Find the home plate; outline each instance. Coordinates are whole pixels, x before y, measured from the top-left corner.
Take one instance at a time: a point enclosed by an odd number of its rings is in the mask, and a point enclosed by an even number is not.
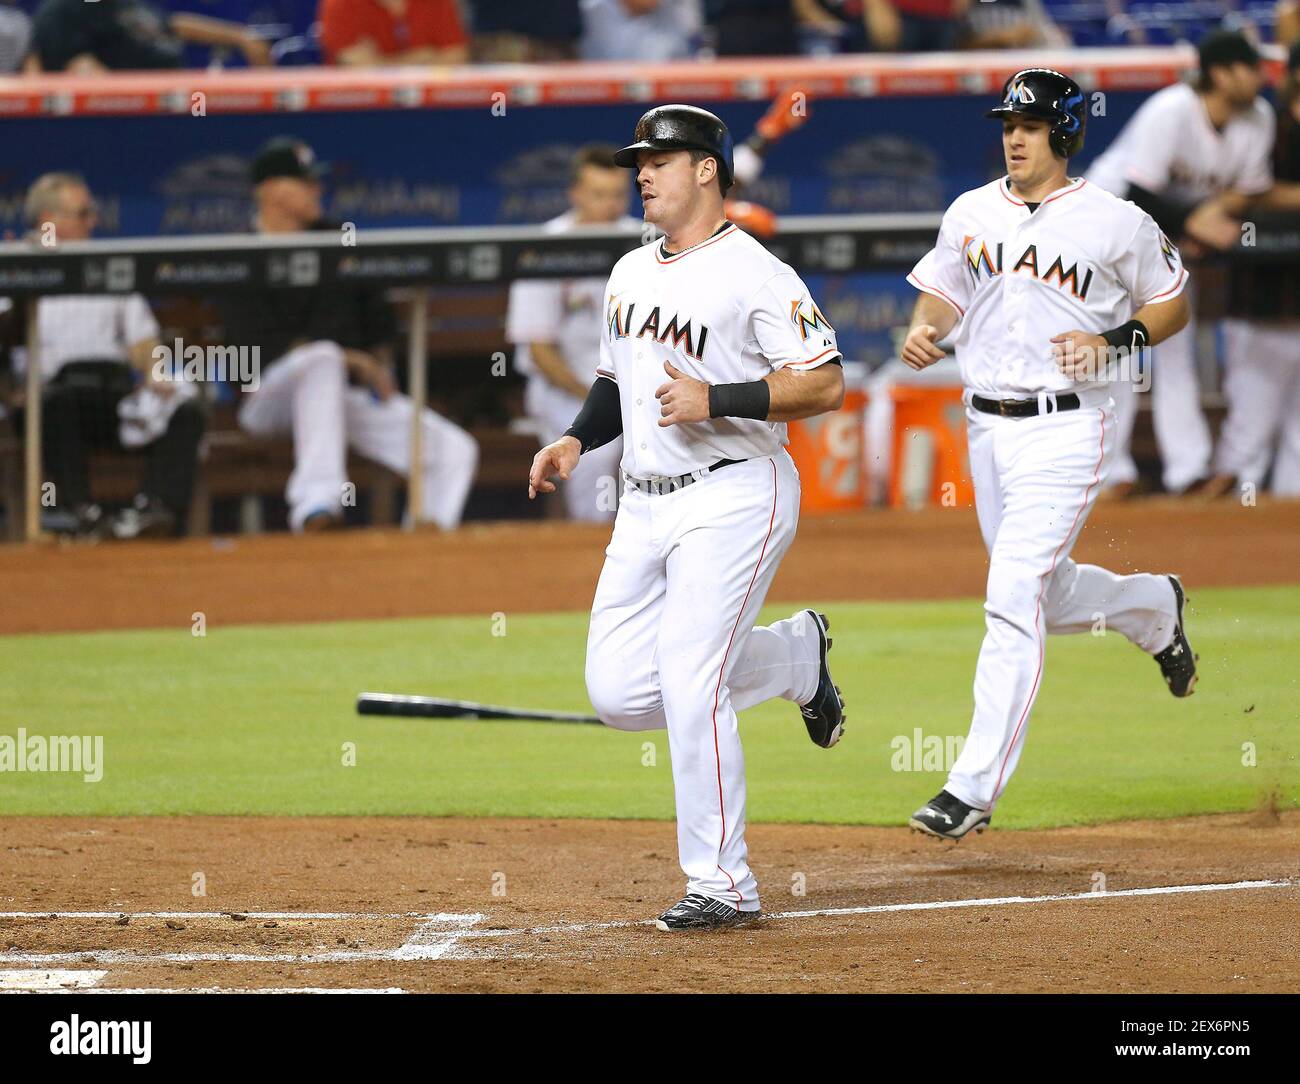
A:
[[[93,987],[107,974],[107,970],[67,970],[24,969],[20,970],[0,970],[0,990],[50,990]]]

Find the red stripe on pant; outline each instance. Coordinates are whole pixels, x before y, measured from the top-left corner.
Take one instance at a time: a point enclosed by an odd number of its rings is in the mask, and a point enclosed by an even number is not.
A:
[[[727,836],[727,829],[716,719],[716,714],[720,697],[720,689],[726,665],[736,632],[768,546],[774,525],[778,491],[777,482],[777,470],[775,460],[771,460],[773,480],[773,500],[768,530],[757,562],[738,614],[733,626],[720,668],[715,691],[715,698],[711,717],[712,721],[720,814],[722,826],[722,833],[719,845],[720,855]],[[735,888],[734,880],[729,872],[718,865],[718,869],[727,876],[738,903],[742,901],[742,895]]]
[[[1100,468],[1104,459],[1105,415],[1103,410],[1101,421],[1101,432],[1099,457],[1094,473],[1094,478],[1085,491],[1084,498],[1067,534],[1053,556],[1051,567],[1041,581],[1036,605],[1035,630],[1039,627],[1043,596],[1059,559],[1060,554],[1072,535],[1080,517],[1087,506],[1090,492],[1100,482]],[[1004,757],[988,808],[992,808],[998,797],[1005,769],[1025,721],[1034,702],[1044,666],[1046,629],[1041,633],[1038,668],[1026,704],[1015,729],[1012,740]]]

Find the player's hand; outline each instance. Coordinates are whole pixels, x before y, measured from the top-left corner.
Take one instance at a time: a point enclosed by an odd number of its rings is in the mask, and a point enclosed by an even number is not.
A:
[[[145,375],[145,386],[165,400],[176,394],[178,381],[171,378],[160,378],[151,370]]]
[[[529,475],[529,500],[535,499],[537,493],[551,493],[556,491],[557,485],[548,479],[553,475],[558,475],[561,480],[567,480],[579,461],[581,448],[576,438],[567,435],[540,450],[534,458]]]
[[[710,417],[709,406],[709,385],[682,373],[666,360],[663,367],[671,379],[656,390],[655,394],[660,403],[662,416],[658,424],[662,427],[691,422],[707,421]]]
[[[901,18],[896,9],[885,0],[867,0],[865,11],[865,25],[872,45],[879,51],[891,51],[897,49],[901,40],[902,26]]]
[[[397,388],[394,376],[390,368],[382,363],[372,355],[363,351],[352,349],[345,349],[344,353],[347,370],[362,384],[371,389],[380,400],[386,401],[396,393]]]
[[[1092,380],[1104,374],[1105,362],[1109,355],[1108,344],[1103,337],[1076,329],[1054,336],[1050,341],[1055,362],[1064,374],[1075,380]]]
[[[923,324],[912,327],[905,340],[900,354],[901,360],[911,368],[919,371],[941,360],[948,355],[936,345],[939,335],[935,327]]]
[[[1212,199],[1204,202],[1194,209],[1185,220],[1184,231],[1190,237],[1208,247],[1217,250],[1226,250],[1234,247],[1241,241],[1241,222],[1227,212],[1222,202]]]

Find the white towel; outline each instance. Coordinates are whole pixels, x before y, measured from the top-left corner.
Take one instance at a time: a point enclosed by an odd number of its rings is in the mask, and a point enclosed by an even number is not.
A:
[[[153,385],[145,383],[124,397],[118,404],[120,441],[126,448],[139,448],[151,443],[164,434],[173,415],[180,405],[196,397],[198,393],[197,385],[184,379],[167,381],[171,394],[160,394]]]

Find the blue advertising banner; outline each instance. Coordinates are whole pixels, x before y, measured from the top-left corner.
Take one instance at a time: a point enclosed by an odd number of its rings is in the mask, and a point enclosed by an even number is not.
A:
[[[626,143],[643,106],[628,105],[514,107],[499,117],[480,110],[398,111],[347,113],[24,119],[4,121],[9,147],[22,148],[0,170],[0,228],[11,237],[23,233],[22,202],[27,185],[47,170],[71,170],[84,175],[102,207],[99,236],[138,236],[244,232],[252,216],[248,172],[252,157],[266,139],[287,134],[306,140],[332,168],[326,199],[327,216],[365,229],[540,222],[564,210],[570,156],[586,142]],[[781,214],[842,214],[941,210],[959,194],[1003,172],[998,124],[983,119],[984,99],[964,96],[812,101],[808,123],[772,148],[764,175],[743,194]],[[915,294],[896,271],[809,278],[848,355],[874,363],[891,355],[888,329],[905,323]],[[1143,93],[1108,93],[1093,106],[1086,149],[1073,172],[1083,172],[1146,97]],[[712,104],[740,141],[752,131],[767,102]],[[629,211],[638,213],[629,180]]]
[[[307,140],[334,167],[327,204],[329,215],[365,228],[538,222],[563,210],[569,158],[585,142],[627,143],[641,106],[514,107],[501,116],[474,110],[153,117],[78,117],[6,120],[6,145],[16,151],[0,169],[0,230],[20,234],[22,195],[35,177],[55,169],[83,173],[102,205],[101,237],[241,231],[249,220],[248,166],[259,145],[273,136],[289,134]],[[1002,172],[996,124],[981,118],[985,102],[973,96],[812,101],[809,123],[772,148],[764,176],[745,195],[783,215],[940,210],[961,192]],[[1110,141],[1146,95],[1112,92],[1104,97],[1105,115],[1090,117],[1087,147],[1078,161],[1079,171]],[[750,133],[767,103],[709,105],[726,119],[738,141]]]

